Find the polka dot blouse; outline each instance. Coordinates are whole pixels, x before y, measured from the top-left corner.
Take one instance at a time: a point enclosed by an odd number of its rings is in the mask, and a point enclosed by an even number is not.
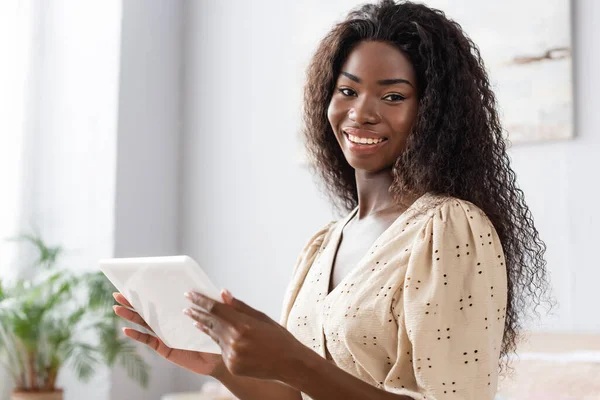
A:
[[[356,213],[356,209],[343,219],[329,224],[313,236],[300,255],[284,301],[281,323],[304,344],[352,375],[383,390],[417,399],[445,399],[480,400],[493,399],[497,388],[499,354],[503,335],[507,298],[507,286],[505,262],[501,244],[494,228],[485,214],[471,203],[455,198],[426,194],[420,198],[385,231],[379,237],[362,259],[332,291],[328,294],[331,269],[343,228]]]

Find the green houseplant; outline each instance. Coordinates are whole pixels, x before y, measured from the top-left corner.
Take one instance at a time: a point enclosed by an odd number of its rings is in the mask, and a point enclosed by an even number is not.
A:
[[[8,285],[0,280],[0,361],[13,379],[15,386],[12,396],[13,400],[30,399],[62,399],[62,390],[56,387],[57,376],[64,366],[70,366],[80,380],[85,381],[92,377],[97,367],[104,365],[111,367],[116,364],[122,365],[130,377],[146,387],[149,376],[149,368],[130,341],[118,334],[119,321],[112,310],[114,300],[111,295],[115,288],[99,271],[79,274],[57,267],[57,260],[63,251],[62,247],[48,247],[38,236],[24,235],[14,240],[33,245],[37,260],[32,271],[33,279],[21,278]]]

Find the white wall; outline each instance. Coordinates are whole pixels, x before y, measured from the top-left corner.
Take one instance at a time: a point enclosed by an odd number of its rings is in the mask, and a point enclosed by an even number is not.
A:
[[[181,88],[182,36],[182,2],[167,0],[128,0],[122,2],[122,28],[120,54],[119,107],[115,215],[115,257],[160,256],[178,254],[179,147]],[[175,366],[154,354],[144,346],[138,345],[141,353],[152,368],[149,386],[145,391],[129,378],[121,367],[112,371],[110,399],[157,399],[164,393],[175,391],[173,374]]]
[[[331,208],[316,190],[308,173],[296,162],[299,98],[297,67],[304,63],[304,57],[295,50],[306,45],[306,25],[316,32],[322,31],[324,21],[332,21],[357,2],[349,0],[336,2],[342,13],[312,1],[302,2],[302,13],[298,13],[291,2],[261,1],[187,2],[184,59],[184,124],[182,142],[182,209],[180,222],[182,251],[196,257],[221,286],[227,286],[234,294],[274,317],[278,316],[282,295],[298,252],[312,232],[332,217]],[[594,310],[600,299],[596,286],[600,277],[594,242],[600,237],[593,227],[598,218],[594,211],[599,193],[593,182],[600,163],[594,152],[599,150],[600,100],[596,93],[600,88],[599,26],[592,21],[600,20],[600,5],[594,0],[581,0],[574,3],[573,24],[575,55],[576,140],[566,142],[522,146],[511,150],[514,166],[541,233],[549,248],[547,257],[560,307],[536,329],[600,331],[600,319]],[[182,388],[197,385],[185,377],[181,382]]]

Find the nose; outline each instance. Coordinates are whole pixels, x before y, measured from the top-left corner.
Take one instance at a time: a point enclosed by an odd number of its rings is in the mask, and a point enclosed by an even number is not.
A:
[[[349,118],[354,122],[360,125],[365,124],[375,124],[379,122],[380,118],[379,113],[377,109],[376,101],[369,100],[365,95],[362,99],[357,99],[353,106],[349,112]]]

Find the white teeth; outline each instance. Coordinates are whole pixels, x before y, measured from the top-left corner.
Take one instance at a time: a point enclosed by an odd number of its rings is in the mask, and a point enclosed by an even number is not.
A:
[[[377,144],[383,141],[385,139],[381,138],[377,139],[373,138],[361,138],[348,134],[347,135],[350,141],[355,143],[362,144]]]

